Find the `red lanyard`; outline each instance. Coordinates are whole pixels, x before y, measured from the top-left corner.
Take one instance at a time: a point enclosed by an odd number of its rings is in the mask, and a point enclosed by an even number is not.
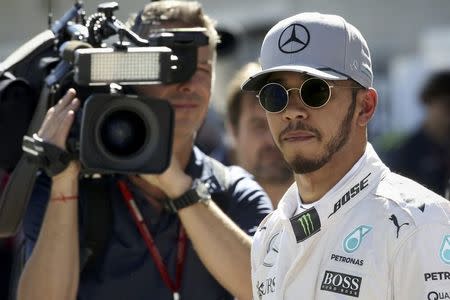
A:
[[[174,299],[179,299],[180,297],[179,293],[181,286],[182,276],[186,254],[186,243],[187,239],[185,231],[182,225],[180,223],[180,228],[178,236],[178,241],[177,245],[178,247],[176,261],[176,267],[175,282],[171,280],[166,267],[163,262],[159,251],[149,230],[144,221],[141,213],[137,206],[131,193],[124,180],[118,180],[118,185],[124,200],[134,220],[139,231],[145,242],[153,260],[156,265],[163,280],[167,287],[172,291]]]

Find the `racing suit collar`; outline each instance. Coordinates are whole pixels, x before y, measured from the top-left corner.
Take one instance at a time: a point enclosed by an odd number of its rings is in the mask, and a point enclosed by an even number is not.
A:
[[[294,224],[301,224],[300,220],[305,213],[314,218],[317,211],[319,221],[314,226],[316,230],[318,226],[324,227],[337,220],[367,195],[372,192],[376,185],[390,171],[381,161],[370,143],[367,143],[366,149],[363,155],[355,164],[351,169],[336,185],[314,204],[312,208],[306,209],[302,208],[298,209],[300,201],[297,185],[294,183],[287,191],[279,203],[278,208],[280,218],[290,222],[291,223],[298,242],[305,236],[299,237]],[[299,212],[294,217],[295,211]],[[313,234],[306,237],[307,238]]]

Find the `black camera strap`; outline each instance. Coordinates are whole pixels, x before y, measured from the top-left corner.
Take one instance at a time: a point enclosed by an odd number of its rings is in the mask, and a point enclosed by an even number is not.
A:
[[[27,207],[29,198],[33,189],[36,178],[37,166],[30,165],[24,157],[22,157],[17,164],[14,170],[11,174],[0,201],[0,237],[9,237],[14,236],[17,232]]]
[[[22,155],[19,161],[11,174],[8,182],[1,196],[0,203],[0,237],[7,237],[14,236],[18,230],[26,210],[31,193],[33,189],[39,167],[29,163],[25,155]],[[39,128],[43,121],[51,100],[49,88],[44,90],[38,103],[28,130],[30,134],[38,131]]]
[[[113,219],[113,214],[109,192],[114,178],[111,176],[101,176],[95,177],[91,176],[80,179],[79,192],[80,199],[84,205],[80,207],[81,223],[81,227],[83,239],[80,251],[80,271],[82,275],[87,270],[93,268],[94,264],[103,253],[108,243],[111,234]]]

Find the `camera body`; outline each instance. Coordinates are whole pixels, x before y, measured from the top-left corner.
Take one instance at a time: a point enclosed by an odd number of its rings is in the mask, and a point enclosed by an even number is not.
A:
[[[135,94],[133,86],[147,84],[167,84],[186,81],[193,75],[197,66],[197,48],[208,44],[208,38],[204,33],[204,29],[174,29],[157,31],[146,39],[142,39],[114,17],[113,12],[118,9],[118,4],[114,2],[100,4],[96,12],[87,18],[81,2],[77,2],[59,21],[55,22],[50,32],[43,33],[20,48],[21,57],[15,52],[6,60],[11,66],[6,70],[25,78],[30,77],[30,88],[41,96],[35,101],[31,101],[27,111],[34,111],[32,121],[29,113],[19,126],[16,120],[10,120],[5,128],[21,128],[20,132],[13,134],[9,149],[11,153],[17,154],[20,150],[15,151],[23,135],[23,128],[28,127],[28,135],[32,134],[38,130],[46,111],[58,101],[69,87],[74,87],[81,102],[81,106],[68,139],[67,149],[80,159],[83,173],[159,173],[165,170],[170,162],[172,146],[174,113],[168,101]],[[2,168],[12,169],[18,160],[18,156],[4,155],[0,154],[5,162]],[[29,65],[40,72],[24,73]],[[107,45],[106,41],[116,38],[114,43]],[[21,99],[11,99],[18,103]],[[35,78],[37,73],[40,78]]]

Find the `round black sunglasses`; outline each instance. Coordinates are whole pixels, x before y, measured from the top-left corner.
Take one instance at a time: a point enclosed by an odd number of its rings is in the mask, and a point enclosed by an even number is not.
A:
[[[264,85],[260,90],[257,96],[260,104],[267,112],[276,113],[282,112],[287,107],[289,100],[289,92],[293,90],[299,90],[300,98],[304,105],[310,108],[317,109],[326,105],[331,97],[331,88],[338,87],[360,89],[363,87],[347,86],[341,86],[331,85],[325,80],[318,78],[310,78],[305,80],[299,88],[294,88],[286,89],[283,85],[274,82]]]

